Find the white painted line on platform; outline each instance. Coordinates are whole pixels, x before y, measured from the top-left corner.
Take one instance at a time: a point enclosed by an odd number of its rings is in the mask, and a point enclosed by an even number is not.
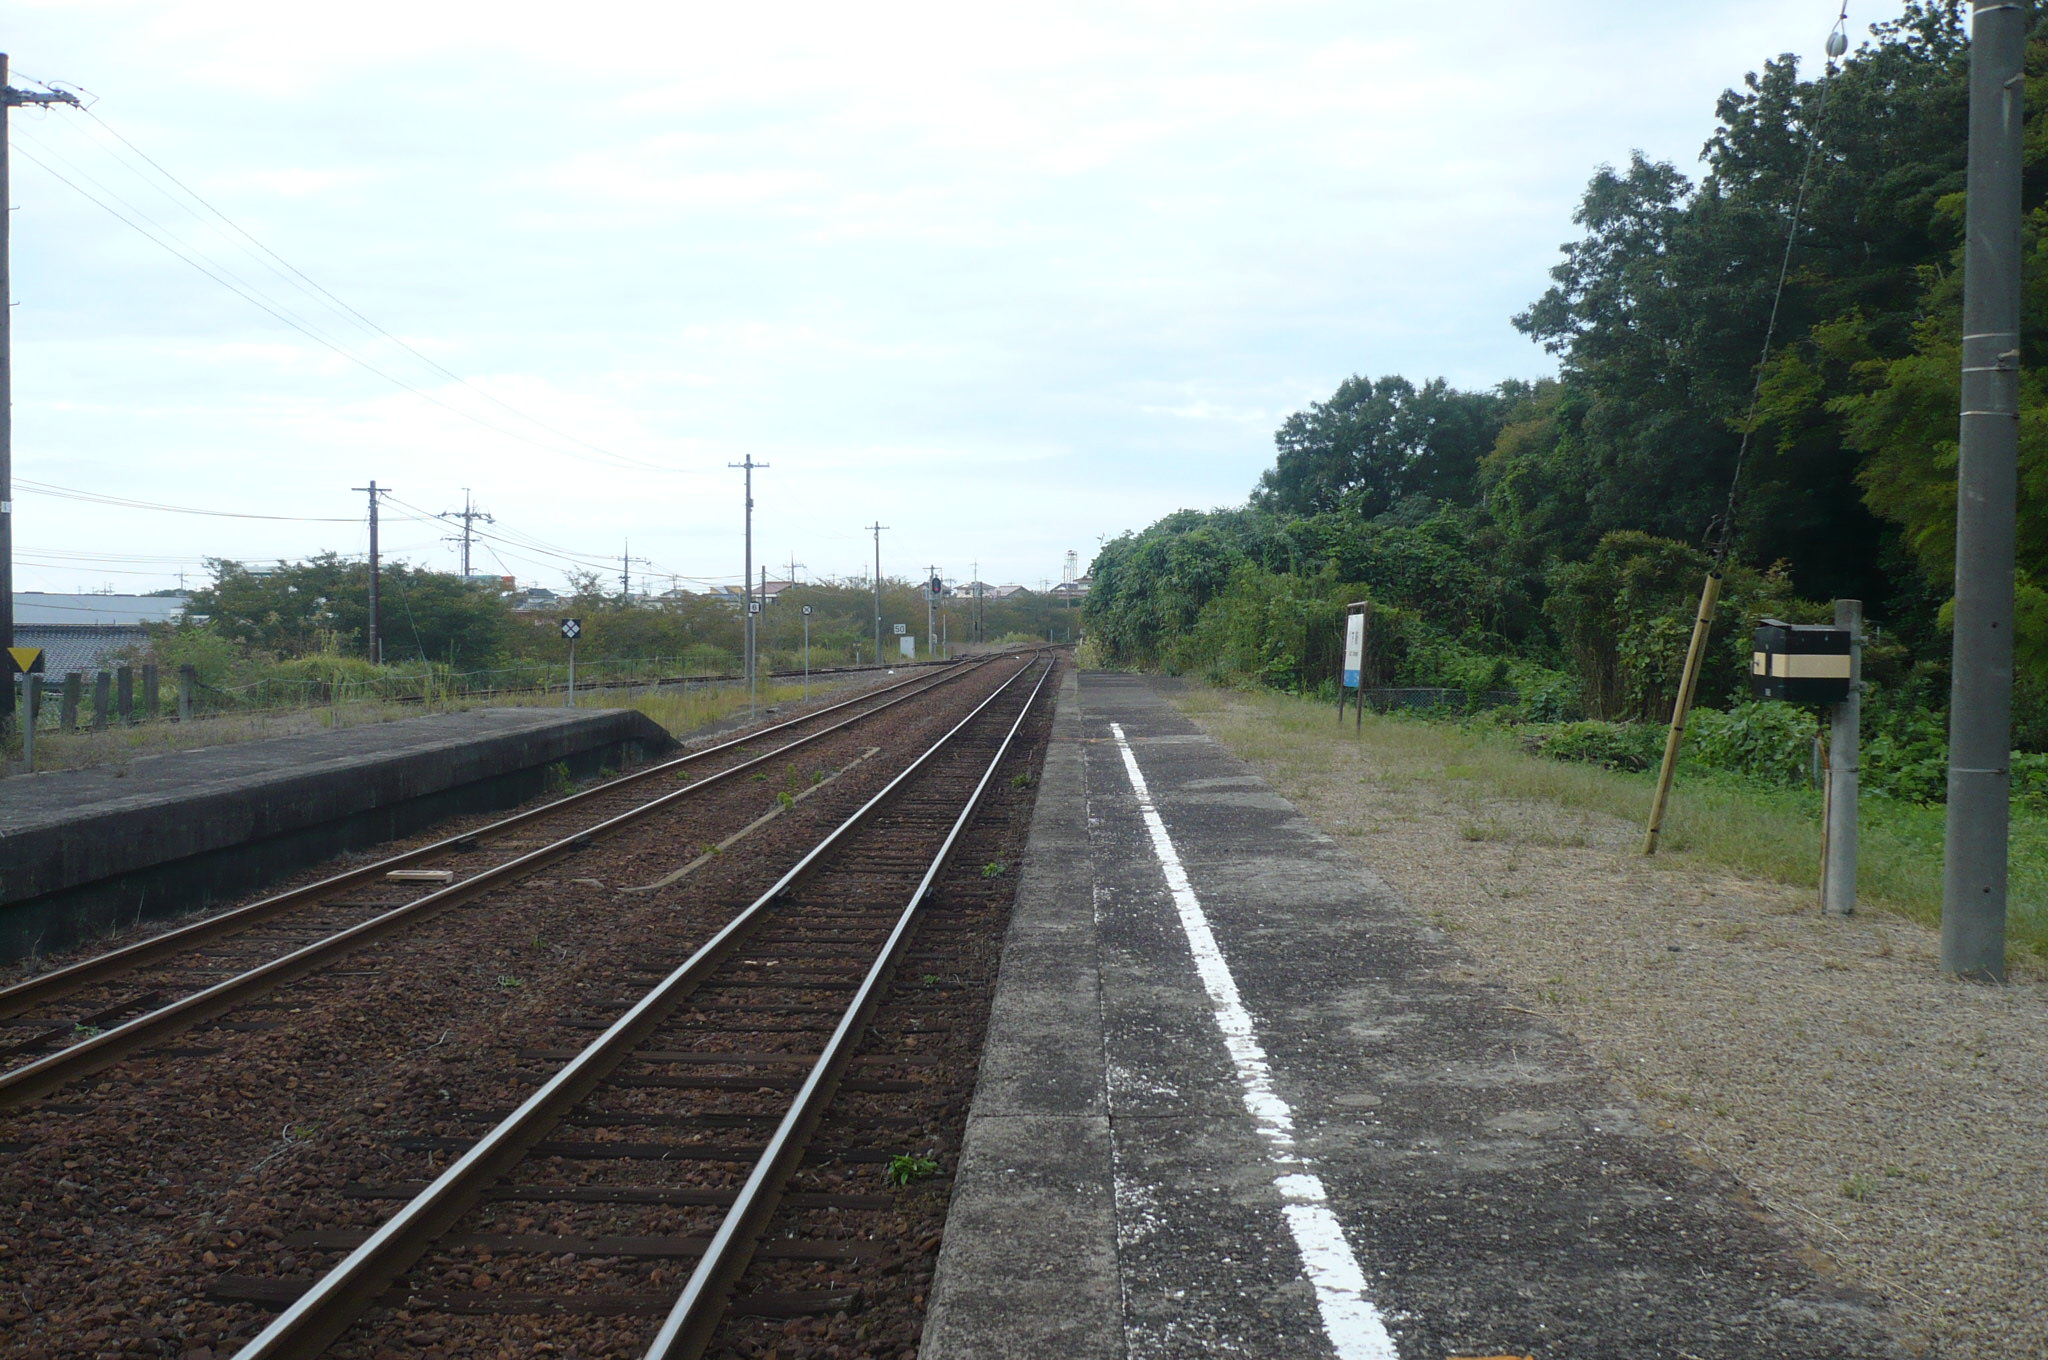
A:
[[[1282,1213],[1303,1259],[1306,1275],[1313,1286],[1323,1326],[1339,1360],[1399,1360],[1383,1317],[1368,1295],[1364,1274],[1331,1209],[1324,1186],[1297,1151],[1292,1110],[1274,1088],[1270,1066],[1229,969],[1120,724],[1111,727],[1216,1020],[1242,1087],[1242,1098],[1280,1171],[1273,1181],[1282,1198]]]

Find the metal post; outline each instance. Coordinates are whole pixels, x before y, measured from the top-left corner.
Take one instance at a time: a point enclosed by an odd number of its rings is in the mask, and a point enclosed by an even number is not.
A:
[[[875,548],[874,587],[874,632],[875,664],[879,667],[882,663],[882,629],[883,625],[882,602],[882,582],[879,545],[879,533],[888,527],[876,523],[867,527],[873,531]]]
[[[756,663],[750,674],[749,683],[750,712],[757,702],[758,680],[758,649],[759,633],[758,622],[755,629],[756,653]],[[766,587],[767,583],[765,562],[760,569],[760,589],[758,603],[760,609],[764,611],[767,598]]]
[[[1850,691],[1846,700],[1832,706],[1828,759],[1826,852],[1822,884],[1823,907],[1828,914],[1846,916],[1854,914],[1856,898],[1859,814],[1861,661],[1863,641],[1862,602],[1855,600],[1835,601],[1835,626],[1848,629],[1851,636]]]
[[[808,696],[808,681],[810,657],[810,626],[809,607],[806,605],[803,620],[803,670],[804,674],[803,683],[803,697],[807,702]]]
[[[1644,855],[1656,854],[1687,717],[1694,695],[1722,582],[1721,573],[1712,570],[1704,584],[1678,692],[1676,696],[1651,812],[1642,849]]]
[[[936,566],[928,566],[926,587],[927,599],[927,631],[926,648],[927,660],[935,656],[937,645],[936,610],[938,593],[938,576]]]
[[[2013,655],[2016,471],[2018,434],[2023,60],[2029,21],[2025,6],[2010,0],[1973,0],[1955,594],[1949,766],[1944,865],[1941,967],[1948,972],[1995,981],[2005,977]]]
[[[744,469],[744,522],[745,556],[743,568],[743,603],[744,621],[743,644],[743,670],[749,686],[750,711],[754,701],[754,681],[756,666],[756,634],[751,536],[751,522],[754,505],[751,489],[751,474],[757,468],[767,468],[768,464],[754,462],[750,453],[739,463],[729,463],[728,466]]]
[[[25,701],[23,709],[25,715],[22,724],[24,744],[24,755],[27,772],[33,773],[35,768],[35,757],[34,744],[40,705],[41,674],[30,672],[24,676]]]
[[[571,638],[569,648],[568,677],[565,706],[575,707],[575,670],[576,644],[575,640]]]

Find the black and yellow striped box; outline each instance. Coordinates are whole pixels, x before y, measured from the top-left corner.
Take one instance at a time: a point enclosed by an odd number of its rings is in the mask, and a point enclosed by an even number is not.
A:
[[[1852,677],[1852,639],[1849,629],[1825,625],[1799,625],[1766,618],[1754,631],[1751,676],[1754,697],[1800,703],[1833,704],[1848,699]]]

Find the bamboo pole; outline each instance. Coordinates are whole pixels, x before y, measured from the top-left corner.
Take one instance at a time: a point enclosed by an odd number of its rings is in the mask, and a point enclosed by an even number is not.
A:
[[[1643,855],[1654,855],[1657,849],[1687,717],[1694,698],[1722,581],[1719,571],[1710,571],[1704,584],[1679,690],[1676,697],[1654,799],[1642,849]]]

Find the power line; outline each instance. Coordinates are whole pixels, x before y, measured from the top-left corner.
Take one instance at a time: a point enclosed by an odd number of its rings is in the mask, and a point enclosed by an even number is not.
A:
[[[633,470],[672,472],[679,470],[610,450],[566,434],[506,404],[429,358],[344,304],[337,304],[441,374],[523,420],[579,448],[567,448],[526,436],[454,405],[391,372],[343,344],[319,332],[257,286],[235,276],[227,266],[206,256],[200,248],[175,239],[169,229],[65,159],[66,166],[127,209],[126,213],[85,188],[22,144],[21,138],[9,138],[15,150],[82,197],[227,290],[330,351],[396,387],[491,432],[541,450]],[[58,153],[39,142],[33,142],[53,159],[64,160]],[[258,243],[265,253],[280,258]],[[332,298],[323,287],[318,292]]]
[[[142,150],[89,107],[80,106],[85,115],[223,223],[291,275],[367,329],[401,347],[429,367],[509,413],[561,439],[607,457],[641,463],[652,470],[672,470],[592,443],[552,426],[499,399],[443,365],[365,315],[297,268],[237,223]]]
[[[137,500],[17,478],[14,484],[18,488],[25,488],[36,494],[127,508],[216,517],[291,522],[336,523],[358,523],[354,517],[310,517],[213,510]]]

